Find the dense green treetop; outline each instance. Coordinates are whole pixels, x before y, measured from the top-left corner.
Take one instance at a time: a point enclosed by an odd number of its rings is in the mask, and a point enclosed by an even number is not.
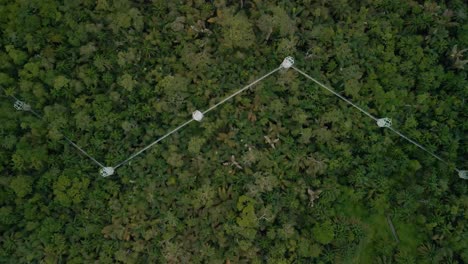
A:
[[[438,1],[392,0],[286,1],[243,0],[239,1],[91,0],[0,0],[0,248],[0,263],[416,263],[468,263],[467,226],[468,215],[467,182],[457,178],[454,167],[467,169],[467,70],[468,38],[467,5],[462,0]],[[64,134],[105,164],[114,165],[187,120],[195,109],[205,110],[229,94],[275,68],[289,55],[295,57],[297,66],[378,117],[391,117],[395,127],[450,162],[448,167],[392,133],[380,128],[370,119],[290,69],[276,74],[206,115],[202,123],[194,122],[123,167],[112,178],[99,177],[96,166],[64,140]],[[22,99],[43,116],[42,121],[29,113],[14,111],[8,94]],[[396,231],[398,243],[389,225],[390,220]]]

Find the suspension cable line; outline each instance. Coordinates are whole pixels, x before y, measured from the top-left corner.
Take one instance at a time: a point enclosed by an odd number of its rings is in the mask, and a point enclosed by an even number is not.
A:
[[[193,121],[201,121],[205,114],[211,111],[232,98],[253,86],[254,85],[264,79],[281,69],[281,66],[275,69],[259,78],[228,96],[219,102],[202,112],[198,110],[192,113],[192,118],[169,132],[147,146],[135,153],[125,160],[119,163],[113,167],[108,167],[108,172],[112,172],[116,169],[127,163],[150,148],[170,135],[176,132],[189,124]]]
[[[113,175],[116,169],[122,166],[138,156],[156,144],[188,125],[193,121],[201,122],[205,114],[206,114],[264,79],[282,69],[288,70],[287,69],[292,68],[316,84],[330,92],[356,109],[375,121],[379,127],[387,128],[402,138],[403,138],[429,154],[438,160],[449,166],[450,166],[450,163],[415,141],[406,136],[396,129],[392,127],[392,120],[386,117],[382,118],[378,118],[374,116],[335,91],[331,88],[320,82],[306,73],[294,66],[294,59],[291,57],[286,57],[279,67],[262,76],[218,102],[204,111],[195,110],[192,114],[192,118],[185,122],[148,145],[113,167],[106,167],[95,159],[70,139],[61,132],[65,140],[100,167],[101,167],[100,172],[101,176],[106,177]],[[43,117],[28,105],[13,95],[9,95],[3,87],[2,89],[8,97],[9,96],[15,100],[14,107],[17,110],[30,112],[38,118],[43,120]],[[468,174],[466,170],[455,169],[458,173],[460,178],[468,179]]]
[[[14,107],[16,110],[21,111],[29,112],[31,113],[39,119],[43,121],[44,121],[43,117],[28,104],[18,99],[16,96],[12,95],[6,95],[8,96],[15,100]],[[63,132],[59,131],[60,134],[62,134],[63,138],[70,144],[91,160],[97,165],[102,168],[105,168],[105,166],[94,158],[79,146],[66,136],[65,136]],[[5,89],[2,88],[2,90],[6,93]]]
[[[375,121],[376,121],[378,126],[387,128],[402,138],[413,144],[448,166],[450,166],[449,162],[443,159],[436,154],[430,151],[422,145],[411,139],[396,129],[392,126],[392,122],[390,118],[377,118],[372,115],[346,98],[312,77],[294,66],[291,67],[304,76],[308,79],[312,80],[312,81],[335,95],[352,106],[360,111]],[[467,171],[458,169],[459,168],[454,168],[455,171],[458,172],[460,178],[468,179]]]

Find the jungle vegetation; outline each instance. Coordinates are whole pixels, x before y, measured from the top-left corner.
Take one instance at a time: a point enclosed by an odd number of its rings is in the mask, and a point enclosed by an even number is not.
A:
[[[0,0],[0,167],[0,263],[468,263],[468,207],[467,182],[457,177],[454,167],[467,169],[467,86],[468,38],[467,6],[465,1],[367,0],[229,1],[103,0]],[[98,168],[63,139],[64,134],[105,164],[115,164],[190,118],[191,111],[209,107],[229,94],[276,67],[289,55],[296,57],[296,65],[378,117],[391,116],[394,126],[452,163],[448,167],[392,133],[376,126],[375,122],[291,70],[272,76],[209,114],[199,123],[194,122],[107,178],[99,177]],[[31,114],[14,110],[8,94],[21,98],[44,116],[42,121]]]

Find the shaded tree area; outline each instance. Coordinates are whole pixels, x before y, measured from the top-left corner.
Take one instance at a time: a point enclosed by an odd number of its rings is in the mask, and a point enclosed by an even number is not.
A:
[[[454,167],[467,169],[467,54],[468,42],[467,5],[462,1],[415,1],[409,0],[335,1],[245,1],[45,0],[0,1],[0,86],[3,90],[0,100],[0,262],[5,263],[362,263],[467,263],[467,184],[454,173]],[[373,121],[291,70],[276,74],[208,114],[201,123],[194,122],[123,167],[111,178],[100,178],[94,165],[64,140],[63,133],[105,164],[114,165],[190,118],[191,111],[205,109],[274,68],[288,55],[294,56],[298,66],[376,116],[392,118],[395,127],[452,163],[448,167],[395,135],[377,127]],[[21,98],[44,116],[43,120],[13,109],[7,94]],[[392,220],[399,242],[393,235],[387,219]]]

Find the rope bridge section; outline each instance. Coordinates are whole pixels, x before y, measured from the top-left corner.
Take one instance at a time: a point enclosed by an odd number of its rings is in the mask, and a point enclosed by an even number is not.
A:
[[[214,105],[203,111],[197,110],[192,113],[192,118],[165,134],[148,145],[114,166],[106,166],[99,162],[88,153],[70,139],[64,135],[64,138],[67,142],[92,161],[100,168],[99,172],[102,177],[108,177],[114,174],[116,170],[166,138],[180,130],[194,121],[201,122],[205,115],[219,106],[268,77],[281,70],[287,70],[291,68],[316,84],[330,92],[345,102],[375,121],[378,127],[388,129],[396,134],[429,154],[446,165],[450,165],[449,162],[439,156],[405,135],[392,126],[392,120],[387,117],[378,118],[374,116],[338,93],[301,70],[294,66],[294,58],[288,56],[283,61],[279,67],[269,72],[247,85],[233,93]],[[32,109],[30,105],[20,100],[11,94],[10,97],[15,101],[13,106],[16,110],[21,111],[30,112],[38,118],[42,120],[42,116]],[[455,169],[461,179],[468,179],[468,175],[467,170],[463,170],[456,168]]]

